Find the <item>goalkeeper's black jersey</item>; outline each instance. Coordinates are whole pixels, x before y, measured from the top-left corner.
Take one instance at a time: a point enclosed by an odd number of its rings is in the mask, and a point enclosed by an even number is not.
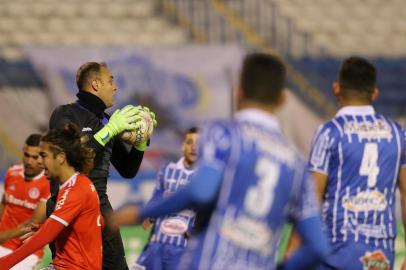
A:
[[[80,91],[77,95],[78,99],[75,103],[59,106],[52,113],[49,124],[49,128],[62,128],[68,123],[73,123],[77,125],[87,140],[88,147],[93,148],[96,154],[94,161],[94,166],[88,176],[92,181],[99,194],[102,215],[111,209],[106,193],[107,185],[107,179],[109,175],[110,161],[123,178],[131,178],[136,175],[143,158],[143,152],[139,151],[134,148],[129,149],[118,138],[114,138],[107,143],[104,147],[97,142],[92,136],[103,127],[108,121],[109,116],[104,111],[106,108],[102,100],[95,96],[87,92]],[[58,184],[53,182],[51,185],[51,198],[56,198],[58,190]],[[52,200],[48,203],[47,210],[47,215],[53,211]]]

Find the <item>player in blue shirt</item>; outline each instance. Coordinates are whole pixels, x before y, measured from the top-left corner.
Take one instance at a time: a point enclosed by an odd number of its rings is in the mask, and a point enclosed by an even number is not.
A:
[[[260,53],[247,55],[244,61],[240,79],[239,110],[231,120],[215,121],[207,126],[201,133],[198,167],[190,183],[168,198],[156,202],[140,210],[135,207],[124,208],[113,216],[111,223],[114,226],[135,222],[139,222],[148,217],[156,217],[190,207],[198,208],[197,219],[201,214],[210,214],[207,224],[197,235],[193,236],[179,265],[179,269],[231,269],[235,270],[246,269],[276,269],[276,258],[283,225],[288,221],[294,222],[304,240],[302,246],[286,263],[278,267],[283,270],[298,269],[309,269],[325,257],[329,249],[326,238],[322,232],[318,205],[313,188],[313,182],[307,173],[306,162],[287,141],[281,131],[273,113],[284,101],[285,66],[277,57]]]
[[[309,165],[315,179],[318,195],[323,204],[323,215],[327,231],[333,250],[332,254],[320,269],[350,269],[357,270],[374,269],[382,270],[393,269],[396,231],[395,204],[395,189],[399,186],[402,199],[403,213],[403,221],[405,225],[406,166],[405,151],[406,151],[404,130],[395,122],[375,112],[371,104],[377,97],[378,93],[376,86],[376,72],[375,67],[364,59],[355,56],[344,61],[339,72],[338,82],[333,85],[333,90],[340,104],[340,108],[335,117],[320,127],[315,136],[312,147]]]
[[[194,222],[195,214],[193,210],[187,209],[180,212],[160,217],[153,221],[153,226],[151,238],[149,243],[136,262],[132,270],[170,270],[176,268],[187,244],[188,238]],[[179,188],[186,185],[190,181],[197,158],[198,153],[197,149],[199,136],[197,128],[194,127],[187,130],[184,136],[181,148],[183,156],[176,162],[172,162],[161,168],[158,174],[156,186],[153,195],[148,204],[152,204],[156,201],[172,194]]]

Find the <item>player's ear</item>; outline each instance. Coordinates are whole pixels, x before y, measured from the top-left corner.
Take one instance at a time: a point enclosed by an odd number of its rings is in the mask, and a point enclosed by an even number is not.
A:
[[[332,90],[333,94],[337,97],[340,95],[341,91],[341,89],[339,84],[337,81],[333,83],[332,86]]]
[[[92,89],[96,91],[100,90],[99,89],[99,81],[97,79],[93,79],[91,83]]]
[[[379,89],[375,87],[373,91],[372,92],[371,98],[371,102],[375,101],[378,97],[379,95]]]
[[[66,160],[66,156],[65,152],[62,152],[58,153],[57,157],[56,157],[58,161],[59,164],[63,164]]]
[[[283,89],[280,94],[277,102],[277,106],[279,107],[285,104],[288,97],[286,96],[288,96],[287,91],[286,89]]]

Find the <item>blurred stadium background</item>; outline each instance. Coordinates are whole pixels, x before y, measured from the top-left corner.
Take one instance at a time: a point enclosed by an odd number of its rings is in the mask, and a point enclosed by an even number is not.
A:
[[[20,161],[20,148],[28,133],[46,130],[50,113],[55,106],[75,100],[75,71],[83,63],[89,61],[106,61],[117,80],[119,89],[117,106],[129,103],[147,105],[156,112],[159,125],[144,159],[141,172],[131,181],[123,181],[113,169],[108,191],[115,208],[127,202],[144,203],[152,191],[157,170],[165,161],[179,157],[180,135],[183,130],[212,118],[230,116],[234,109],[234,89],[241,59],[246,51],[259,50],[280,55],[288,63],[289,83],[289,102],[278,114],[288,136],[306,156],[314,130],[321,122],[334,114],[337,106],[330,89],[343,58],[352,55],[364,55],[377,65],[380,97],[375,104],[377,111],[406,124],[406,2],[402,0],[205,0],[71,0],[67,1],[47,0],[0,0],[0,171],[2,176],[9,165]],[[135,259],[148,234],[139,228],[126,228],[124,232],[129,263]],[[404,252],[402,229],[397,244],[397,258],[402,259]]]

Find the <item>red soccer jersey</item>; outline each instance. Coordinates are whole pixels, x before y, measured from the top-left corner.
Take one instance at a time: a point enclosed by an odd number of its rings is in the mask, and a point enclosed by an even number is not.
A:
[[[61,186],[58,195],[56,206],[54,212],[50,217],[66,226],[61,232],[56,239],[56,256],[52,262],[58,270],[76,270],[80,269],[95,270],[100,270],[102,267],[102,241],[101,237],[102,227],[102,223],[98,195],[92,183],[86,176],[75,174]]]
[[[46,201],[50,195],[50,191],[49,182],[42,173],[33,179],[27,180],[24,177],[24,170],[23,165],[16,165],[9,169],[5,177],[4,188],[5,206],[2,218],[0,224],[0,231],[12,229],[16,227],[24,221],[31,219],[33,213],[40,201]],[[22,242],[17,238],[1,243],[3,247],[14,250],[21,246]],[[40,259],[44,253],[42,249],[35,253]]]

